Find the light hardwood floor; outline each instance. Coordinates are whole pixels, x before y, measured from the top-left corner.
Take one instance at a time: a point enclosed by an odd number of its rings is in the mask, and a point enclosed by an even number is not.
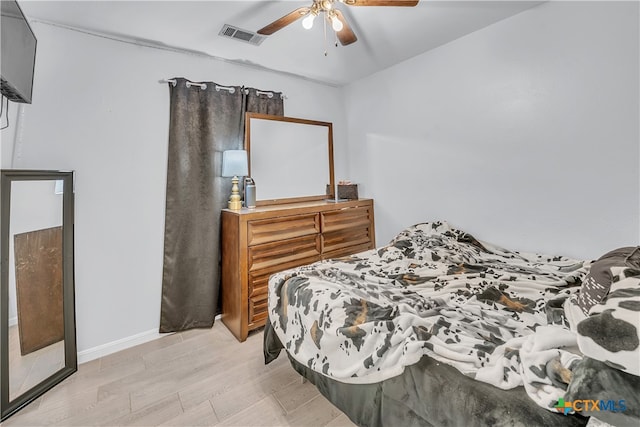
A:
[[[9,326],[9,343],[8,347],[10,372],[9,391],[10,399],[13,399],[36,385],[44,379],[61,369],[64,365],[64,342],[60,341],[22,356],[20,350],[19,329],[17,325]]]
[[[262,354],[262,331],[253,332],[244,343],[239,343],[219,320],[212,329],[200,329],[174,334],[80,365],[77,372],[2,424],[2,426],[39,426],[43,425],[86,426],[90,425],[147,426],[171,425],[176,426],[355,426],[344,414],[330,403],[308,382],[304,383],[290,365],[284,353],[275,361],[265,367]]]

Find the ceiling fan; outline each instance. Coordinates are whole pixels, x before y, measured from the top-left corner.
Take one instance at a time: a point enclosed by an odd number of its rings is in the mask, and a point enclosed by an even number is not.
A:
[[[326,19],[336,33],[337,37],[341,44],[345,46],[355,42],[357,38],[350,26],[346,21],[341,11],[336,7],[336,3],[342,3],[351,6],[416,6],[420,0],[314,0],[310,7],[301,7],[278,19],[257,31],[258,34],[265,35],[270,35],[301,18],[304,17],[302,24],[305,29],[312,28],[314,19],[323,12]]]

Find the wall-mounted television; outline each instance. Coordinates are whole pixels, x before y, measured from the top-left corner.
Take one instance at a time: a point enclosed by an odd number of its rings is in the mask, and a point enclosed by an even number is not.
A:
[[[0,92],[10,100],[23,103],[31,103],[37,39],[16,0],[0,0],[0,7],[1,12],[0,23],[1,47],[0,67],[1,79]]]

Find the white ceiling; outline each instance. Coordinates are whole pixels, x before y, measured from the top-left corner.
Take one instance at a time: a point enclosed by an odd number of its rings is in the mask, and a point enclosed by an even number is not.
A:
[[[335,38],[329,26],[326,44],[321,19],[317,19],[311,31],[303,29],[300,20],[271,35],[259,46],[218,36],[223,24],[230,24],[253,32],[297,8],[310,5],[312,0],[302,1],[240,1],[45,1],[17,0],[29,19],[57,24],[152,45],[182,49],[297,75],[335,85],[346,84],[446,43],[537,5],[541,1],[456,1],[452,0],[442,1],[421,0],[417,7],[358,7],[339,5],[358,38],[357,42],[348,46],[334,47]]]

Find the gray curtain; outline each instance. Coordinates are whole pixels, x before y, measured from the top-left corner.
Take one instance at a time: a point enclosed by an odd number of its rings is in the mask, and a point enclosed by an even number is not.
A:
[[[246,99],[245,106],[247,112],[251,112],[284,116],[284,110],[283,95],[279,92],[263,91],[253,88],[245,88]]]
[[[193,85],[187,87],[188,80],[175,77],[176,85],[170,84],[170,114],[163,271],[160,325],[160,333],[212,326],[218,305],[219,293],[220,221],[220,210],[226,207],[231,188],[231,180],[220,176],[222,151],[243,148],[244,116],[246,110],[283,115],[283,100],[278,92],[270,98],[265,94],[256,94],[256,90],[233,86],[233,92],[219,87],[216,83],[206,81],[206,89]]]

